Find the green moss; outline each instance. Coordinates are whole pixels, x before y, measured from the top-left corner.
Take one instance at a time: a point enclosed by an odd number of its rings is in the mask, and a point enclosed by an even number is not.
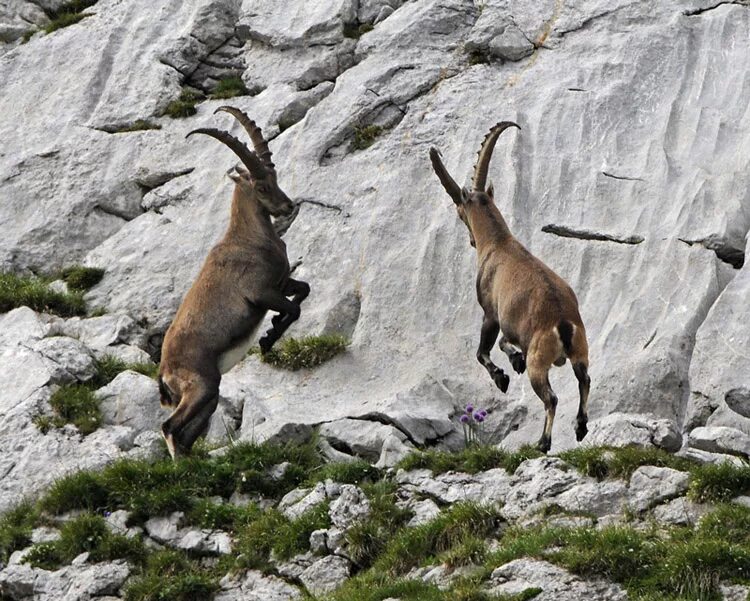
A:
[[[205,95],[195,89],[189,88],[183,88],[178,98],[167,105],[164,114],[174,119],[179,118],[184,118],[189,117],[197,113],[196,105],[200,102],[205,99]]]
[[[105,269],[86,267],[77,265],[63,269],[60,274],[61,279],[65,281],[69,288],[78,291],[85,291],[91,288],[100,282],[104,275]]]
[[[319,336],[309,336],[301,339],[289,338],[285,339],[279,343],[267,353],[261,356],[262,361],[277,367],[293,371],[305,368],[312,368],[328,361],[337,355],[345,351],[349,343],[347,339],[338,335],[321,335]]]
[[[240,76],[233,76],[220,80],[210,96],[211,99],[226,99],[240,96],[249,95],[250,93]]]
[[[370,124],[372,125],[360,126],[354,126],[354,133],[353,148],[357,150],[363,150],[373,145],[378,137],[382,133],[383,129],[380,125]]]
[[[129,581],[124,592],[124,600],[129,601],[194,601],[200,599],[211,599],[215,592],[219,589],[218,576],[188,558],[185,554],[171,550],[156,551],[148,557],[145,571],[139,576]]]
[[[75,425],[82,434],[86,435],[94,431],[100,426],[102,419],[98,400],[88,386],[77,384],[66,384],[57,389],[50,398],[50,404],[58,419],[53,420],[53,425],[68,423]]]
[[[495,468],[503,468],[512,474],[523,461],[543,455],[535,447],[525,446],[514,452],[510,452],[498,447],[479,445],[472,445],[461,451],[456,453],[434,450],[412,453],[401,461],[397,467],[405,470],[424,469],[430,469],[435,475],[449,471],[459,471],[473,474]]]
[[[729,463],[723,463],[718,465],[705,464],[695,467],[691,472],[691,480],[689,488],[689,496],[694,500],[700,502],[720,502],[727,501],[739,495],[750,493],[750,464],[746,463],[740,467]]]
[[[32,531],[38,518],[38,512],[35,506],[28,501],[24,501],[17,506],[0,517],[0,563],[6,563],[11,554],[15,551],[24,548],[30,543]]]
[[[53,313],[65,317],[80,315],[85,315],[86,309],[84,301],[80,292],[59,293],[49,288],[49,282],[45,279],[33,276],[28,277],[7,273],[0,273],[0,313],[6,312],[18,307],[26,306],[36,311]]]
[[[628,447],[581,447],[560,453],[561,459],[577,468],[580,472],[601,480],[607,477],[629,479],[633,472],[640,467],[647,465],[662,467],[667,467],[683,471],[689,471],[697,465],[694,461],[676,456],[660,449],[652,448]]]

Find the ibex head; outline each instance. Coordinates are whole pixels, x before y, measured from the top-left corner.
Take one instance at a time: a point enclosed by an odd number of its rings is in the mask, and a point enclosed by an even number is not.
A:
[[[215,112],[223,111],[231,114],[239,121],[249,135],[255,149],[251,152],[246,145],[227,132],[212,128],[199,128],[188,133],[187,137],[195,133],[201,133],[213,137],[228,146],[241,160],[243,167],[236,166],[236,173],[231,173],[230,177],[240,189],[246,192],[250,198],[254,197],[269,214],[275,217],[288,216],[294,212],[295,205],[278,185],[275,167],[271,159],[272,155],[259,127],[241,110],[228,106],[218,107]]]
[[[430,150],[430,156],[433,167],[443,186],[456,205],[458,214],[469,230],[471,246],[476,246],[475,241],[467,215],[467,210],[472,206],[480,206],[494,203],[494,190],[492,184],[485,188],[487,179],[488,168],[495,145],[501,133],[509,127],[514,127],[521,129],[519,125],[513,122],[506,121],[498,123],[492,127],[482,142],[475,167],[471,191],[464,187],[460,188],[443,164],[439,151],[433,146]]]

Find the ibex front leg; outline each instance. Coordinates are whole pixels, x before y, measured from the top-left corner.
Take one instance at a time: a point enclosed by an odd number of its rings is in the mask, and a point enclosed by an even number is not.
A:
[[[477,359],[485,368],[494,382],[502,392],[506,392],[508,388],[510,379],[500,368],[493,363],[490,357],[490,353],[499,333],[499,325],[493,318],[485,316],[481,330],[480,343],[477,352]]]
[[[279,293],[274,291],[269,296],[268,302],[263,305],[269,310],[279,312],[272,319],[272,326],[260,340],[259,343],[262,353],[266,354],[291,325],[295,321],[299,318],[301,302],[309,295],[310,288],[307,283],[289,278],[283,292]],[[287,300],[286,296],[293,296],[291,300]]]

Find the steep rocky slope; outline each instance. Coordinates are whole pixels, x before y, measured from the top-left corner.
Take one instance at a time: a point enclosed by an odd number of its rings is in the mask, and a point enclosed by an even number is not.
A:
[[[750,454],[749,271],[744,261],[750,224],[750,112],[750,13],[746,2],[687,1],[645,2],[462,0],[287,2],[282,12],[258,0],[145,1],[101,0],[86,10],[90,15],[66,28],[21,39],[27,29],[44,26],[62,3],[18,1],[0,4],[0,228],[0,270],[47,272],[77,261],[106,269],[104,280],[87,294],[88,303],[109,313],[92,320],[54,322],[23,311],[3,317],[0,412],[3,507],[72,468],[102,466],[118,455],[154,442],[135,437],[158,423],[158,412],[135,428],[115,417],[81,444],[76,432],[40,434],[32,423],[58,384],[88,378],[82,355],[158,353],[160,338],[207,251],[227,224],[231,184],[224,174],[235,158],[212,140],[183,139],[191,128],[217,125],[240,131],[227,115],[212,115],[216,107],[229,102],[253,115],[270,138],[281,181],[289,196],[305,201],[285,240],[312,292],[291,335],[314,334],[336,328],[352,338],[348,353],[314,371],[284,372],[249,359],[225,376],[214,435],[257,440],[305,435],[317,424],[338,450],[353,452],[363,437],[372,460],[421,444],[461,447],[457,418],[467,401],[489,409],[486,435],[513,448],[538,438],[542,409],[525,378],[513,378],[508,395],[501,395],[474,359],[481,314],[474,297],[475,260],[465,231],[429,166],[427,150],[437,144],[451,172],[469,175],[480,139],[495,121],[513,118],[523,129],[500,140],[491,170],[499,205],[517,236],[568,281],[577,292],[591,343],[591,418],[622,412],[599,443],[625,431],[652,443],[657,432],[690,433],[693,449]],[[196,115],[179,120],[161,116],[185,84],[210,93],[224,77],[240,74],[251,95],[199,103]],[[555,452],[572,446],[577,389],[568,367],[553,372],[552,383],[561,399],[553,439]],[[380,127],[372,145],[361,149],[356,134],[372,124]],[[162,129],[114,133],[146,119]],[[152,383],[136,400],[151,408]],[[75,341],[44,343],[60,333]]]

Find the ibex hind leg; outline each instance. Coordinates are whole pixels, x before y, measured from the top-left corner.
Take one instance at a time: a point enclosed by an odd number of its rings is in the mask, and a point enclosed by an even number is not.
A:
[[[480,343],[476,355],[478,361],[483,365],[498,388],[503,392],[507,391],[509,384],[509,378],[502,369],[493,363],[490,357],[490,353],[499,333],[499,324],[491,318],[485,317],[482,325],[480,337]]]
[[[526,361],[523,353],[511,343],[509,341],[505,336],[502,336],[498,344],[500,349],[508,356],[511,365],[516,373],[522,374],[526,369]]]
[[[176,409],[162,425],[162,433],[171,456],[174,460],[179,456],[189,454],[192,443],[189,438],[184,436],[183,431],[198,414],[205,410],[206,406],[212,404],[218,396],[218,386],[220,377],[210,378],[203,377],[192,373],[182,387],[182,393],[180,402]]]
[[[207,433],[211,418],[215,411],[218,404],[218,395],[212,401],[205,405],[174,439],[182,448],[191,449],[197,439]]]
[[[588,366],[583,362],[573,363],[573,369],[579,385],[579,394],[580,398],[578,412],[576,422],[576,438],[578,442],[582,441],[588,432],[587,424],[588,420],[588,412],[587,408],[590,385],[590,378],[588,374]]]

